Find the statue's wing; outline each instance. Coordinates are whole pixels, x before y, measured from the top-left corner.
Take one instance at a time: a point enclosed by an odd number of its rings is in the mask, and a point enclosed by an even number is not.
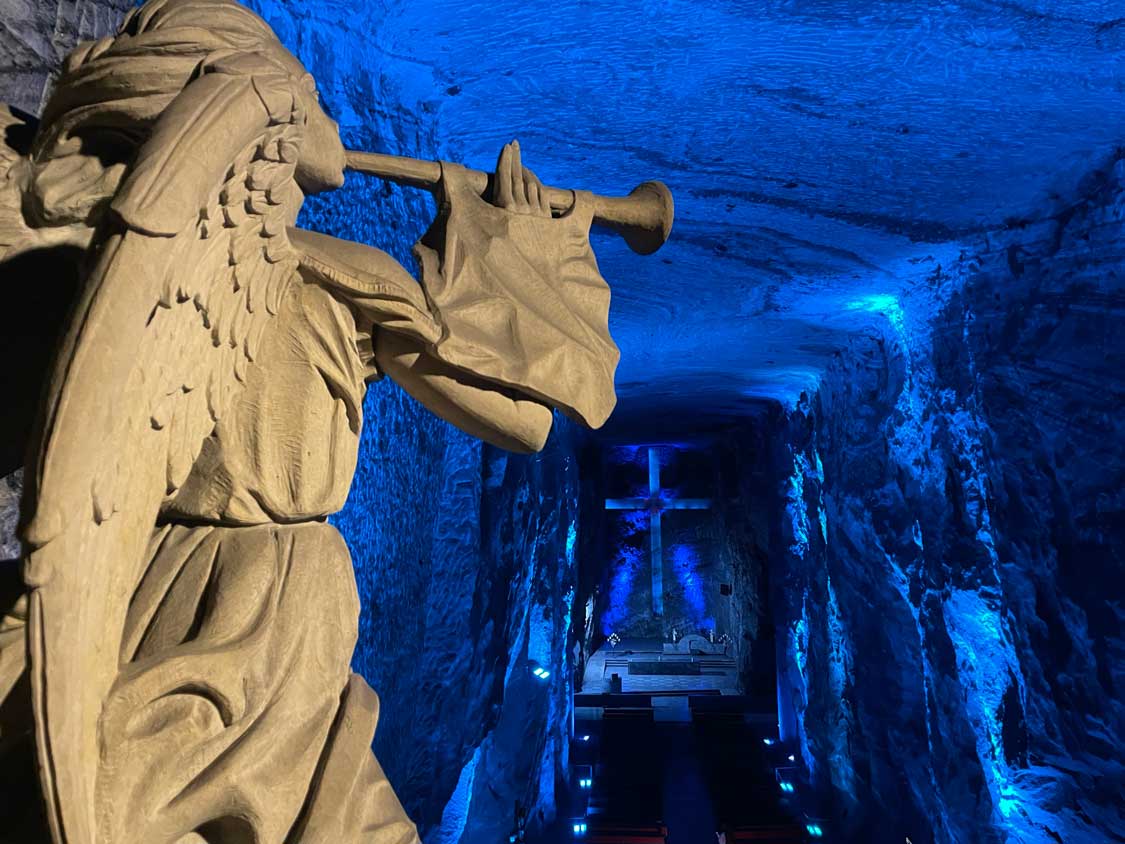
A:
[[[285,234],[302,200],[292,176],[303,118],[282,80],[241,73],[213,72],[194,80],[164,111],[114,199],[113,208],[125,225],[104,238],[59,356],[47,399],[38,456],[29,473],[26,579],[31,589],[29,636],[41,772],[55,844],[93,844],[97,837],[96,782],[99,754],[98,717],[119,668],[121,636],[127,608],[146,561],[145,552],[164,501],[185,481],[205,440],[236,399],[260,338],[299,264]]]

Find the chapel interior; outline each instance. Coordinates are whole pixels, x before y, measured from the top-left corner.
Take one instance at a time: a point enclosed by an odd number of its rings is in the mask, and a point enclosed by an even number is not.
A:
[[[495,0],[244,0],[310,70],[347,146],[493,168],[498,145],[518,137],[526,163],[546,183],[621,194],[649,177],[665,181],[675,198],[675,227],[661,250],[641,260],[620,240],[596,229],[591,239],[612,294],[610,329],[621,352],[614,414],[595,432],[557,412],[544,450],[525,456],[485,444],[437,418],[388,379],[367,391],[357,470],[345,509],[329,518],[348,542],[362,609],[353,664],[382,702],[373,749],[425,844],[665,844],[851,842],[926,844],[1101,844],[1125,841],[1125,454],[1125,20],[1114,3],[1097,0],[906,0]],[[78,281],[65,270],[18,284],[19,266],[6,266],[1,505],[5,572],[18,566],[17,524],[24,455],[48,362]],[[0,100],[35,115],[67,50],[114,31],[132,0],[6,0],[0,6]],[[306,200],[301,226],[380,247],[404,262],[436,211],[429,197],[354,172],[341,190]],[[0,807],[24,791],[6,770]]]

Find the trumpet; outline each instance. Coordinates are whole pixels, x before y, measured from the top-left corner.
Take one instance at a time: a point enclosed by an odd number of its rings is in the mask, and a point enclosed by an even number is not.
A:
[[[674,218],[674,202],[670,190],[661,181],[647,181],[638,185],[626,196],[591,195],[594,203],[594,224],[620,235],[634,252],[644,255],[655,253],[669,238]],[[346,154],[347,169],[371,175],[406,186],[425,189],[435,193],[441,181],[441,162],[386,154],[348,150]],[[552,211],[563,212],[572,207],[575,199],[574,190],[544,186]],[[483,171],[468,169],[468,176],[473,188],[483,195],[488,191],[492,175]]]

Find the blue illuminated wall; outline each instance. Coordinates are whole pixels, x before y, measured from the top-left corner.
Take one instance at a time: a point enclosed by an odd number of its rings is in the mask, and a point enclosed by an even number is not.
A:
[[[360,464],[346,508],[332,518],[351,548],[363,609],[353,665],[379,692],[383,708],[374,748],[401,800],[429,842],[452,844],[504,838],[511,830],[515,802],[529,808],[533,828],[553,818],[556,792],[566,780],[572,678],[567,659],[575,576],[574,536],[579,527],[575,429],[561,417],[544,452],[533,457],[514,456],[482,444],[430,417],[391,383],[375,385],[368,394]],[[542,680],[531,672],[536,666],[550,673]]]
[[[804,764],[852,833],[865,841],[1087,843],[1125,840],[1125,778],[1121,764],[1125,727],[1121,548],[1125,547],[1122,398],[1125,394],[1125,300],[1121,221],[1125,214],[1125,164],[1116,160],[1078,186],[1064,215],[993,239],[949,265],[932,267],[927,284],[907,294],[857,298],[850,304],[874,319],[823,376],[819,389],[791,403],[778,433],[785,514],[774,575],[783,731],[798,743]]]
[[[776,620],[779,716],[819,789],[859,841],[1090,844],[1125,840],[1121,810],[1125,683],[1122,436],[1125,204],[1122,200],[1125,38],[1119,3],[1097,0],[936,3],[912,0],[586,2],[582,0],[250,0],[316,75],[324,103],[350,146],[489,166],[500,143],[517,136],[545,181],[619,193],[645,178],[664,178],[677,196],[675,237],[656,257],[640,261],[615,240],[595,234],[600,265],[615,290],[611,326],[623,350],[615,442],[649,442],[671,428],[733,431],[718,464],[736,467],[714,530],[727,537],[736,597],[730,616],[747,674],[768,662],[749,655]],[[565,469],[575,447],[564,435],[542,459],[500,459],[435,420],[388,383],[369,393],[362,459],[351,501],[337,521],[353,548],[365,615],[356,664],[384,695],[377,750],[431,842],[502,840],[501,803],[520,799],[545,809],[564,760],[565,670],[536,688],[515,668],[566,640],[569,548],[592,560],[605,549],[600,532],[573,528],[572,514],[601,506]],[[3,96],[34,110],[45,79],[78,37],[106,35],[128,0],[15,1],[1,26]],[[352,176],[342,193],[310,200],[302,224],[383,247],[403,260],[433,211],[428,197]],[[702,540],[679,552],[687,570],[704,555]]]
[[[597,588],[595,632],[587,646],[597,647],[611,631],[623,636],[668,638],[674,629],[679,635],[713,632],[717,639],[729,635],[729,646],[739,665],[743,692],[759,699],[766,712],[774,706],[775,674],[772,629],[769,620],[767,573],[779,515],[771,488],[775,471],[765,426],[745,424],[712,438],[655,445],[661,465],[661,498],[705,498],[711,502],[707,510],[664,510],[662,516],[665,613],[661,620],[651,614],[650,523],[647,511],[604,510],[604,499],[648,496],[648,445],[608,446],[597,451],[596,470],[585,477],[601,477],[596,495],[583,498],[588,536],[581,565],[587,577],[594,573],[597,586],[586,583],[587,594]]]
[[[597,514],[608,523],[601,555],[606,564],[605,600],[600,619],[601,633],[666,639],[674,629],[680,634],[713,632],[730,634],[729,600],[720,596],[720,583],[731,583],[731,561],[723,555],[716,508],[718,474],[708,451],[688,445],[655,444],[660,469],[661,499],[702,498],[713,500],[709,510],[663,510],[661,516],[664,616],[656,619],[652,612],[652,571],[650,513],[646,510],[613,510]],[[628,499],[649,497],[649,445],[608,448],[604,457],[609,497]]]

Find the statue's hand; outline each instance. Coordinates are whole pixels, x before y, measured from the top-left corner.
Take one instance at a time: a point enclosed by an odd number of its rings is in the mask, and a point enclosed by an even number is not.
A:
[[[522,166],[519,142],[513,141],[503,147],[500,153],[492,186],[492,203],[498,207],[515,213],[541,217],[551,217],[550,203],[542,184],[532,171]]]

